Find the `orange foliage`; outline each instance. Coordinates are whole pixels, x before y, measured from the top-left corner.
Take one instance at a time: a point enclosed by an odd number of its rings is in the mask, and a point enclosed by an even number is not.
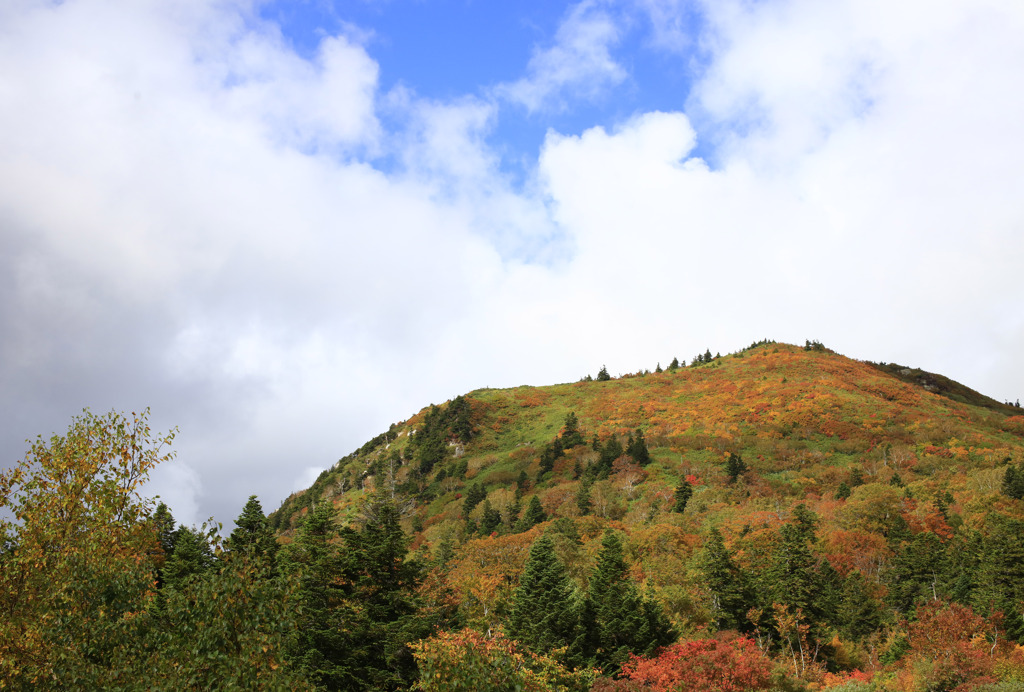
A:
[[[688,692],[742,692],[769,688],[771,667],[770,662],[751,639],[740,637],[732,639],[708,639],[683,641],[662,649],[658,656],[649,659],[633,656],[621,669],[630,680],[647,685],[656,692],[669,692],[682,689]]]

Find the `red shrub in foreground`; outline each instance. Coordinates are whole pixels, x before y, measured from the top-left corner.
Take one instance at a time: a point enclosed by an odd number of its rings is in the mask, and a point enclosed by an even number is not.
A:
[[[690,692],[739,692],[769,688],[770,663],[752,640],[741,637],[729,640],[709,639],[684,641],[662,649],[658,656],[648,659],[633,656],[622,668],[624,674],[631,680],[648,685],[656,692],[674,692],[681,689]]]

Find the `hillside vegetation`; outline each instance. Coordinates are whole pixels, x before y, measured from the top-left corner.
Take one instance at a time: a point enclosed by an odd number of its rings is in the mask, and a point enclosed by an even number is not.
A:
[[[1001,404],[947,378],[899,366],[855,361],[809,341],[804,347],[765,342],[723,357],[700,356],[689,366],[544,387],[477,390],[400,422],[322,474],[311,489],[290,497],[270,519],[286,541],[314,503],[328,500],[353,522],[367,494],[384,492],[403,501],[403,523],[422,559],[435,565],[432,597],[455,609],[452,621],[482,631],[506,630],[531,545],[541,533],[554,536],[554,551],[580,593],[586,593],[606,529],[620,533],[630,578],[661,607],[681,640],[706,638],[723,630],[750,637],[776,660],[788,660],[792,677],[821,685],[827,676],[856,670],[865,680],[879,672],[895,690],[927,686],[999,679],[992,667],[949,673],[913,640],[921,606],[946,608],[930,616],[941,619],[960,603],[983,622],[963,637],[1024,642],[1024,504],[1006,482],[1024,458],[1024,417],[1018,407]]]
[[[153,437],[143,415],[81,415],[65,435],[36,441],[23,463],[0,478],[0,689],[202,689],[683,691],[1006,692],[1024,690],[1024,415],[1018,405],[1001,404],[947,378],[902,366],[854,361],[809,341],[803,347],[762,341],[741,351],[613,378],[605,371],[571,384],[469,392],[397,423],[343,459],[268,517],[252,496],[228,538],[213,527],[177,526],[168,508],[140,495],[150,468],[168,458],[174,432]]]

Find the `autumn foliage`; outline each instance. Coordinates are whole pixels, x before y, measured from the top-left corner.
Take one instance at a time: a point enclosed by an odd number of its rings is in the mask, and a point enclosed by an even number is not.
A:
[[[744,637],[729,639],[698,639],[682,641],[664,648],[656,657],[644,659],[634,656],[623,667],[623,672],[629,679],[648,686],[656,692],[738,692],[767,689],[770,682],[771,664],[752,640]]]
[[[520,690],[524,692],[567,692],[588,690],[593,678],[591,671],[568,671],[552,658],[523,650],[515,641],[507,638],[498,630],[491,637],[472,629],[467,628],[460,631],[442,633],[413,645],[414,655],[419,665],[420,679],[416,689],[426,692],[476,692],[482,690]]]

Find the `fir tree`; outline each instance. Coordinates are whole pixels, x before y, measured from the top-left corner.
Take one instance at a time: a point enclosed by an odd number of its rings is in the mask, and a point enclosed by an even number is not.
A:
[[[532,496],[525,512],[517,524],[516,531],[520,533],[528,530],[534,526],[547,520],[547,516],[542,507],[538,497]]]
[[[616,672],[631,652],[640,656],[650,656],[656,648],[671,643],[676,637],[660,606],[655,602],[642,598],[636,586],[629,577],[621,543],[616,533],[610,529],[604,535],[596,566],[590,580],[589,600],[592,604],[594,623],[592,637],[597,646],[596,661],[606,672]]]
[[[593,503],[591,499],[591,491],[593,480],[586,480],[581,482],[576,494],[575,499],[576,504],[582,516],[589,515],[593,507]]]
[[[712,528],[704,544],[698,563],[708,589],[712,598],[711,610],[718,629],[743,629],[746,625],[746,614],[751,604],[751,600],[748,594],[747,580],[745,576],[735,564],[717,528]]]
[[[500,512],[492,507],[489,500],[484,500],[483,509],[479,526],[480,534],[486,536],[497,531],[501,524],[502,520]]]
[[[557,658],[570,667],[584,667],[590,656],[587,645],[587,634],[581,623],[582,605],[575,588],[564,567],[555,554],[553,540],[546,534],[534,541],[513,599],[512,607],[508,622],[508,634],[534,652],[546,654],[554,650],[565,649]]]
[[[742,457],[734,453],[730,452],[726,462],[726,472],[730,483],[734,483],[740,475],[745,474],[748,468]]]
[[[668,372],[673,372],[679,368],[680,366],[678,358],[674,357],[668,367]]]
[[[566,449],[585,444],[585,439],[580,430],[577,416],[573,411],[566,415],[561,436],[561,446]]]
[[[299,575],[296,596],[299,625],[295,630],[288,652],[289,659],[302,670],[307,678],[316,685],[332,690],[358,689],[359,680],[352,669],[356,647],[352,626],[357,620],[357,613],[348,600],[350,584],[346,578],[342,546],[336,542],[335,510],[331,502],[320,502],[299,528],[294,542],[288,546],[285,562],[288,570]],[[338,623],[346,623],[346,627],[339,627]]]
[[[362,531],[343,530],[342,535],[348,548],[347,579],[352,586],[352,600],[360,605],[360,617],[356,620],[359,649],[354,661],[361,684],[360,689],[393,690],[408,689],[417,678],[417,668],[408,644],[429,635],[430,623],[419,615],[416,591],[422,577],[420,565],[407,557],[408,538],[401,527],[399,510],[394,501],[387,497],[372,496],[363,510],[367,519]]]
[[[689,500],[693,493],[693,487],[687,479],[683,478],[675,489],[673,510],[679,513],[683,513]]]
[[[468,519],[474,508],[487,497],[487,491],[477,483],[473,483],[469,488],[463,502],[463,518]]]
[[[597,381],[609,381],[611,378],[606,367],[603,364],[597,376]]]
[[[1002,493],[1014,499],[1024,499],[1024,468],[1012,465],[1007,466],[1001,486]]]
[[[189,582],[197,578],[211,568],[214,563],[214,556],[207,535],[202,531],[188,527],[182,526],[175,533],[175,540],[171,556],[166,562],[163,569],[163,580],[165,585],[171,588],[182,588]]]
[[[840,482],[835,494],[836,500],[844,500],[849,498],[852,492],[849,486],[844,482]]]
[[[629,442],[627,446],[627,454],[640,466],[646,466],[650,461],[650,455],[641,429],[637,428],[634,434],[629,438]]]
[[[842,597],[837,618],[841,630],[844,635],[855,641],[860,640],[878,630],[882,624],[882,615],[878,603],[871,598],[867,590],[867,586],[863,577],[859,571],[853,570],[847,577],[843,585]]]
[[[264,514],[260,503],[256,496],[251,495],[236,522],[236,526],[227,541],[227,545],[232,554],[243,556],[252,561],[260,564],[269,570],[273,570],[276,560],[278,544]]]

